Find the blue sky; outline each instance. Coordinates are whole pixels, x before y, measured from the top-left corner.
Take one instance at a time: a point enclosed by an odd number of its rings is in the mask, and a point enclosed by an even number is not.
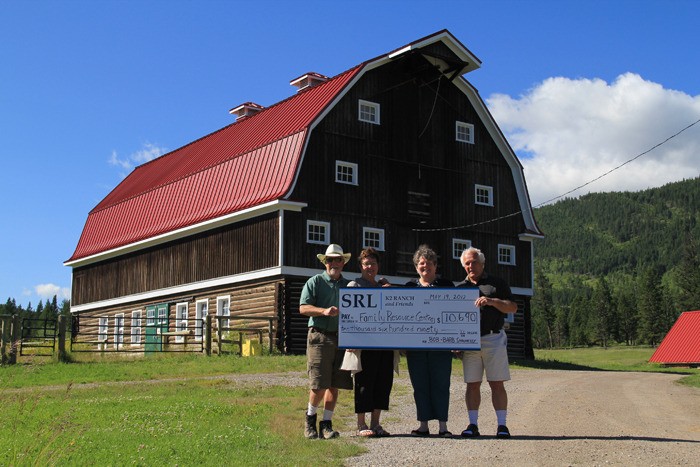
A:
[[[695,50],[700,40],[700,2],[687,0],[643,1],[319,1],[290,2],[261,0],[249,1],[0,1],[0,156],[4,176],[0,188],[3,227],[0,236],[0,302],[11,297],[24,306],[58,295],[59,301],[70,294],[70,269],[62,264],[73,253],[89,211],[135,166],[234,122],[227,110],[249,100],[268,106],[295,93],[289,81],[310,70],[332,76],[359,63],[446,28],[482,61],[482,68],[464,76],[478,88],[523,164],[534,206],[583,184],[644,151],[700,119],[700,61]],[[637,190],[697,176],[700,165],[700,123],[646,155],[577,192]]]

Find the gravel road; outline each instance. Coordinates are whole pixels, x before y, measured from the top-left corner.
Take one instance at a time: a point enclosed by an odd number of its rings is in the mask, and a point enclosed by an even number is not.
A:
[[[390,411],[384,416],[383,427],[393,434],[389,438],[356,439],[370,451],[346,462],[348,466],[387,466],[516,465],[520,466],[627,465],[641,466],[700,465],[700,390],[676,384],[680,376],[671,374],[589,371],[512,370],[512,380],[506,384],[509,395],[508,425],[513,436],[508,440],[495,439],[496,422],[487,384],[482,385],[482,407],[479,420],[482,437],[474,439],[413,438],[406,434],[417,427],[410,385],[405,374],[396,380]],[[457,436],[468,424],[464,402],[465,385],[461,380],[461,371],[452,377],[449,428]],[[431,422],[431,432],[437,432],[437,422]]]

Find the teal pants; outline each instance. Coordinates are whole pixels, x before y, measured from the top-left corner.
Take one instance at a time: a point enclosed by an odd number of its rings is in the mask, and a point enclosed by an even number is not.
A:
[[[417,421],[423,421],[433,420],[448,421],[450,381],[452,364],[452,353],[448,351],[407,351],[406,356],[410,379],[414,390],[414,397],[417,413]]]

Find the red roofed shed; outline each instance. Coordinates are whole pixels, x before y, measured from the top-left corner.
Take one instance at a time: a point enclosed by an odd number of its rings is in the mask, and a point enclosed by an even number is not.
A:
[[[696,366],[700,365],[700,311],[688,311],[681,314],[650,359],[649,362],[670,365]]]

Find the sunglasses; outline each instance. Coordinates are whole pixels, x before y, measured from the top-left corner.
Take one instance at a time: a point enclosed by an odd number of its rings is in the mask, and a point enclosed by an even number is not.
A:
[[[324,260],[326,264],[330,264],[336,262],[342,262],[344,258],[340,257],[328,257]]]

